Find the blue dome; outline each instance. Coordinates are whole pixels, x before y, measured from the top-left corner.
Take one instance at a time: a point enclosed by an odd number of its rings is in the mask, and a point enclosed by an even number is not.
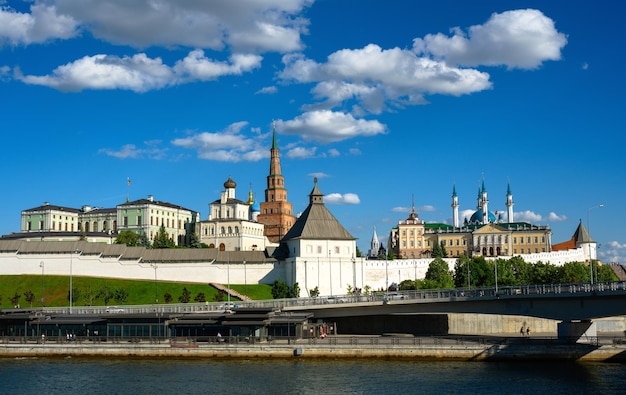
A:
[[[483,210],[479,209],[472,215],[469,221],[471,223],[482,223],[483,221]],[[493,222],[493,223],[497,222],[496,216],[491,212],[488,212],[488,222]]]
[[[250,208],[251,212],[260,212],[260,208],[257,202],[254,202],[251,206]]]

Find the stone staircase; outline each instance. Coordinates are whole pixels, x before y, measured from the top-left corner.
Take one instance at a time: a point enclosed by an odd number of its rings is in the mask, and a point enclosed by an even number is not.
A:
[[[209,285],[215,288],[228,294],[232,297],[238,298],[239,300],[244,301],[250,301],[251,299],[247,296],[242,294],[219,283],[209,283]]]
[[[616,275],[620,281],[626,281],[626,268],[623,264],[613,263],[609,265],[613,271]]]

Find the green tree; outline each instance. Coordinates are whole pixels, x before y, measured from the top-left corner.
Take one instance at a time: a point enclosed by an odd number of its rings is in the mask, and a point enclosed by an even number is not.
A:
[[[25,299],[28,304],[29,302],[29,305],[31,308],[34,300],[34,295],[32,291],[28,290],[29,291],[24,292]]]
[[[559,267],[558,272],[558,283],[575,283],[588,282],[590,277],[590,273],[587,267],[582,264],[578,262],[566,262],[563,266]]]
[[[81,297],[81,293],[80,289],[73,287],[72,288],[71,296],[72,302],[72,304],[75,304]],[[68,289],[67,300],[70,301],[70,292]]]
[[[472,285],[476,285],[475,282],[471,281],[471,260],[466,255],[462,255],[455,261],[454,275],[454,279],[455,287],[467,287]],[[468,277],[470,281],[468,283]]]
[[[214,300],[218,302],[220,302],[224,301],[225,297],[225,292],[221,290],[218,290],[214,297]]]
[[[432,250],[431,255],[432,258],[439,258],[443,257],[442,247],[441,246],[438,242],[435,242],[434,241]]]
[[[164,248],[173,248],[175,247],[175,243],[169,238],[165,228],[163,224],[160,227],[158,232],[153,242],[152,247],[153,248],[157,249]]]
[[[399,286],[399,290],[416,290],[417,288],[417,282],[409,279],[407,279],[400,282]]]
[[[167,291],[164,295],[164,299],[167,304],[171,303],[173,299],[172,295],[168,292]]]
[[[113,299],[114,295],[110,288],[105,285],[99,289],[96,295],[96,299],[102,299],[105,305],[108,305],[110,300]]]
[[[362,257],[362,254],[358,246],[356,246],[356,257]]]
[[[298,282],[294,283],[289,292],[289,297],[292,298],[299,298],[300,296],[300,288]]]
[[[425,280],[430,280],[436,283],[438,288],[450,288],[454,287],[454,282],[452,274],[446,261],[439,257],[433,260],[430,264],[425,276]]]
[[[192,232],[190,236],[189,247],[192,248],[202,248],[202,244],[198,236],[195,232]]]
[[[203,292],[199,292],[194,299],[195,302],[197,302],[201,303],[206,301],[206,297],[204,293]]]
[[[310,290],[309,292],[309,296],[314,298],[319,296],[319,288],[317,285],[316,287]]]
[[[125,303],[128,297],[128,291],[123,288],[117,288],[114,292],[113,296],[117,303],[121,304]]]
[[[124,244],[131,247],[139,245],[140,238],[139,234],[133,231],[129,230],[123,230],[119,232],[114,244]]]
[[[191,299],[191,294],[189,290],[185,287],[184,286],[183,291],[181,296],[179,296],[178,301],[181,303],[189,303]]]
[[[16,292],[14,295],[15,296],[10,297],[10,300],[14,308],[17,308],[19,305],[19,301],[21,297],[21,295]]]
[[[289,297],[289,288],[287,284],[283,281],[279,279],[277,279],[273,284],[271,292],[274,299],[281,299]]]
[[[538,262],[532,266],[530,278],[530,284],[554,284],[559,282],[559,272],[558,267],[550,263]]]
[[[142,232],[139,237],[139,240],[138,245],[146,248],[150,248],[151,246],[151,244],[147,236],[144,232]]]
[[[619,279],[618,278],[609,265],[603,264],[605,265],[599,265],[595,268],[597,280],[599,282],[617,281]]]
[[[513,272],[516,279],[516,284],[521,285],[527,285],[531,284],[531,278],[532,266],[528,263],[523,260],[520,256],[515,256],[510,259],[511,269]]]
[[[497,265],[497,281],[499,286],[509,286],[516,285],[516,279],[514,275],[510,261],[503,259],[499,258],[492,261],[491,267],[494,269],[494,286],[495,284],[495,265]]]

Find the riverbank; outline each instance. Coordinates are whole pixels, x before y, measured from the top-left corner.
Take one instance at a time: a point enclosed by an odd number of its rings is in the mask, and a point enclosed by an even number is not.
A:
[[[0,358],[195,358],[259,359],[264,358],[339,359],[397,359],[457,361],[548,360],[563,360],[626,363],[626,344],[566,344],[550,343],[537,339],[524,339],[531,341],[486,343],[478,341],[449,341],[443,340],[429,344],[420,343],[406,344],[398,340],[388,344],[338,344],[331,341],[314,344],[304,340],[287,342],[274,342],[270,344],[221,344],[177,343],[165,342],[157,344],[151,343],[65,343],[27,344],[16,343],[0,344]]]

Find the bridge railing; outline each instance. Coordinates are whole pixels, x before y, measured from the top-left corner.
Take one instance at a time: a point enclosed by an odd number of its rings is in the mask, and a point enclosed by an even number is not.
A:
[[[154,314],[221,313],[244,308],[280,309],[285,308],[308,308],[316,306],[331,307],[335,305],[371,303],[393,303],[412,300],[412,301],[453,300],[473,300],[483,298],[515,297],[522,295],[532,295],[598,293],[622,291],[626,292],[626,282],[622,281],[594,283],[548,284],[513,286],[421,290],[414,290],[387,292],[382,291],[365,294],[352,294],[312,297],[249,301],[198,303],[159,304],[141,305],[103,306],[73,306],[72,311],[67,307],[54,308],[50,307],[25,309],[43,314],[47,312],[59,314],[103,315],[126,314]]]

